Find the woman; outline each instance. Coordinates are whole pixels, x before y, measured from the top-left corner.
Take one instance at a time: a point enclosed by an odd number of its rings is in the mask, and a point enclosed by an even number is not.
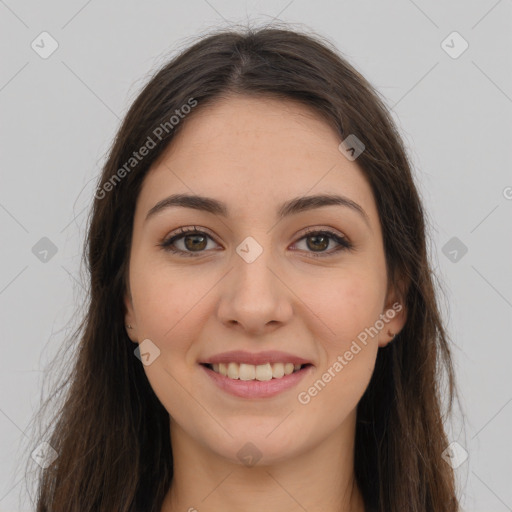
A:
[[[189,47],[154,75],[129,110],[109,154],[96,193],[86,246],[90,279],[90,304],[79,333],[81,341],[66,398],[48,442],[58,455],[40,476],[37,511],[256,511],[262,510],[446,512],[458,510],[453,471],[442,456],[448,445],[441,408],[440,370],[447,372],[450,411],[455,387],[449,346],[438,308],[427,252],[424,212],[400,137],[383,103],[368,82],[324,40],[290,30],[265,29],[211,34]]]

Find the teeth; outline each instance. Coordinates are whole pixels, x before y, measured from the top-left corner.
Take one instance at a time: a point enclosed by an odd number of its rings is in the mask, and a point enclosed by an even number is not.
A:
[[[254,380],[256,376],[256,367],[253,365],[245,364],[229,363],[230,366],[235,364],[238,370],[236,377],[242,380]]]
[[[281,378],[285,375],[288,375],[301,368],[301,364],[285,363],[268,363],[261,365],[254,365],[242,363],[231,362],[227,364],[223,363],[213,364],[212,367],[215,372],[232,379],[267,381],[273,378],[277,379]]]
[[[240,374],[238,365],[233,362],[228,364],[227,369],[227,376],[232,379],[238,379]]]

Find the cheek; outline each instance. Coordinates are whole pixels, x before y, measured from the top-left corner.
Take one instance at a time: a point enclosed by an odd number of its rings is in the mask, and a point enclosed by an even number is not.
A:
[[[197,278],[192,281],[169,270],[160,266],[145,267],[143,272],[133,274],[131,283],[133,300],[137,318],[137,327],[140,331],[141,339],[150,339],[158,348],[159,354],[150,365],[145,365],[144,370],[151,387],[161,403],[169,413],[178,419],[181,424],[186,423],[186,416],[194,406],[191,402],[191,396],[198,396],[193,388],[195,383],[190,382],[190,373],[196,363],[197,355],[194,351],[193,341],[199,338],[202,321],[201,298],[211,285],[207,282],[202,286]]]
[[[193,277],[180,275],[175,269],[171,270],[161,265],[155,265],[149,268],[145,267],[144,271],[132,275],[132,294],[138,322],[142,329],[142,335],[148,338],[156,340],[167,350],[176,349],[181,339],[185,339],[190,336],[181,336],[184,332],[190,334],[201,323],[197,321],[201,313],[201,298],[211,285],[211,277],[204,280],[197,276]]]
[[[314,286],[307,280],[303,280],[300,295],[306,298],[305,303],[310,311],[308,317],[312,323],[310,327],[320,337],[329,342],[327,346],[341,350],[360,334],[364,329],[374,325],[380,314],[384,297],[384,285],[383,278],[369,268],[359,269],[346,269],[334,277],[332,273],[323,279],[315,279]]]
[[[331,418],[333,426],[344,417],[355,407],[366,389],[372,375],[378,350],[375,334],[371,329],[379,318],[384,297],[384,277],[370,267],[347,270],[335,279],[326,279],[323,287],[318,286],[308,293],[306,303],[313,313],[308,316],[310,323],[308,327],[316,336],[321,348],[320,365],[313,379],[304,384],[301,388],[310,398],[311,411],[315,410],[320,415],[329,410],[334,411]]]
[[[308,413],[314,424],[326,431],[334,429],[345,420],[356,407],[367,388],[374,370],[378,349],[376,339],[369,334],[370,329],[378,319],[381,311],[382,296],[379,292],[379,287],[370,281],[353,276],[340,281],[335,291],[325,294],[318,294],[316,311],[320,311],[323,322],[317,322],[316,330],[321,347],[320,365],[313,378],[301,385],[299,401]],[[329,326],[330,337],[324,336],[326,330],[323,321]]]

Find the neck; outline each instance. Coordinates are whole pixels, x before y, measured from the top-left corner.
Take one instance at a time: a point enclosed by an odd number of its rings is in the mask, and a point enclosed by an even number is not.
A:
[[[307,451],[292,457],[266,465],[257,464],[251,467],[240,464],[222,456],[197,443],[171,419],[171,434],[174,468],[173,480],[160,512],[201,512],[222,510],[226,512],[257,512],[270,508],[286,512],[298,511],[319,512],[365,512],[364,502],[354,477],[354,441],[355,412],[333,436]]]

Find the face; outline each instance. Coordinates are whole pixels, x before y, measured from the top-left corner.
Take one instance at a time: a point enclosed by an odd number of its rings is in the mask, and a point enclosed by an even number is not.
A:
[[[399,298],[388,284],[380,222],[371,189],[357,162],[348,160],[338,148],[341,140],[335,131],[307,107],[291,101],[233,96],[194,112],[162,157],[148,172],[136,204],[129,270],[130,293],[126,295],[126,322],[134,327],[128,333],[146,355],[144,369],[154,391],[171,416],[171,435],[184,435],[207,453],[240,463],[243,450],[256,450],[263,462],[270,463],[295,455],[352,430],[357,405],[371,378],[378,352],[404,324],[405,314]],[[163,206],[148,214],[160,202],[179,193],[213,199],[205,206],[199,201]],[[290,203],[294,200],[327,195],[344,197],[345,204],[326,204],[322,200]],[[225,356],[227,366],[230,376],[221,375],[203,364],[221,371],[216,355],[232,351],[247,352]],[[295,373],[279,378],[288,363],[299,360],[308,364]],[[270,350],[288,354],[263,354],[261,359],[250,359]]]

